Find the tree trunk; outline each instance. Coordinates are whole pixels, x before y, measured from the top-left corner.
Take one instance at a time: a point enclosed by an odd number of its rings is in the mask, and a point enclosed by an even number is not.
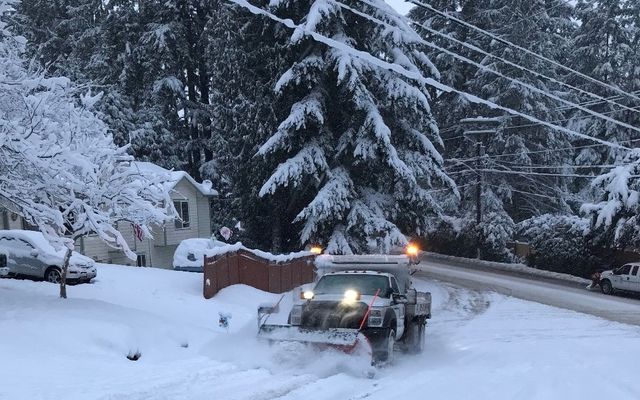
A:
[[[272,241],[271,250],[272,254],[279,254],[282,250],[282,239],[281,220],[280,216],[278,212],[277,207],[273,214],[272,223],[273,223],[272,228]]]
[[[66,278],[68,270],[71,254],[72,256],[72,251],[71,249],[67,249],[64,258],[63,263],[60,280],[60,297],[65,299],[67,298],[66,287]]]

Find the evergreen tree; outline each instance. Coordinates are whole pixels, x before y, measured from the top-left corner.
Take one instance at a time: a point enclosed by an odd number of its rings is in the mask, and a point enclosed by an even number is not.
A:
[[[279,104],[273,89],[280,74],[286,67],[284,48],[288,39],[283,30],[272,22],[221,1],[214,4],[214,8],[218,10],[210,19],[206,29],[209,34],[207,56],[212,82],[212,121],[213,131],[211,147],[215,156],[212,161],[205,165],[205,169],[214,172],[213,180],[221,196],[214,201],[214,233],[222,226],[235,226],[239,221],[242,229],[238,231],[238,238],[248,245],[277,252],[285,248],[298,248],[296,232],[283,230],[283,222],[278,222],[281,208],[274,199],[259,198],[258,192],[263,182],[270,176],[273,166],[267,167],[264,159],[255,156],[260,146],[277,129]]]
[[[298,30],[291,36],[289,50],[295,57],[292,65],[280,77],[275,88],[289,112],[281,117],[279,127],[258,151],[269,165],[279,163],[258,194],[284,205],[283,224],[295,223],[300,228],[300,243],[324,242],[331,253],[367,252],[373,248],[388,252],[392,246],[407,243],[404,234],[424,233],[428,226],[428,215],[441,210],[429,191],[431,187],[454,186],[442,169],[443,160],[436,148],[441,142],[430,108],[430,96],[426,87],[364,62],[346,52],[317,43]],[[362,9],[394,28],[385,27],[347,11],[334,3],[319,1],[271,1],[278,15],[303,23],[305,29],[317,32],[347,45],[400,64],[406,68],[432,74],[431,64],[416,44],[416,33],[400,18],[391,16],[380,9],[392,10],[382,0],[373,2],[380,8],[363,5],[355,0],[346,2],[349,6]]]
[[[589,1],[578,1],[576,6],[577,16],[580,22],[579,27],[573,40],[573,49],[571,63],[574,68],[582,73],[631,93],[640,90],[640,85],[637,64],[638,46],[638,2],[625,0]],[[575,129],[594,137],[633,146],[640,137],[637,132],[604,120],[590,116],[585,116],[579,112],[572,112],[570,126]],[[594,146],[577,149],[575,163],[579,165],[605,165],[621,162],[627,152],[607,146]],[[618,106],[606,101],[593,100],[586,103],[593,110],[637,127],[640,122],[640,113],[622,109]],[[574,78],[577,84],[583,85],[585,89],[601,96],[630,107],[637,105],[635,101],[612,90],[592,82],[586,82],[579,78]],[[576,146],[589,145],[584,141],[573,141]],[[602,168],[593,168],[592,172],[598,174],[602,172]]]
[[[445,143],[445,159],[452,159],[447,170],[460,186],[461,204],[449,201],[444,202],[448,216],[444,224],[437,224],[430,236],[439,235],[477,244],[484,258],[507,259],[506,244],[514,235],[514,222],[548,211],[568,210],[564,194],[567,184],[565,180],[529,174],[533,172],[562,173],[556,167],[543,170],[526,166],[563,165],[571,153],[541,152],[546,149],[569,146],[568,138],[547,128],[468,102],[464,97],[450,93],[443,93],[435,99],[435,112]],[[433,7],[516,44],[563,63],[573,26],[569,18],[573,12],[570,6],[552,1],[515,1],[483,0],[463,1],[444,0],[430,3]],[[438,50],[432,50],[430,57],[442,74],[442,81],[460,90],[475,94],[494,102],[548,121],[562,120],[563,115],[557,102],[522,86]],[[494,40],[484,34],[435,14],[418,6],[410,16],[420,24],[501,58],[557,79],[559,75],[550,66]],[[425,39],[491,69],[552,93],[560,94],[559,87],[540,77],[447,39],[427,29],[421,29],[421,33]],[[495,171],[483,173],[483,193],[478,197],[475,181],[478,177],[477,168]],[[483,215],[479,225],[476,221],[476,210],[479,200]],[[466,133],[466,131],[496,130],[494,134]],[[478,144],[483,144],[485,156],[478,160]],[[461,123],[462,118],[480,118],[474,123]],[[523,174],[507,174],[496,172],[512,170]]]

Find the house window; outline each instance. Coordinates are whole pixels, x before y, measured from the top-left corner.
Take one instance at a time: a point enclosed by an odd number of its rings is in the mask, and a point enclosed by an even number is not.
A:
[[[176,229],[182,229],[189,228],[190,226],[189,205],[188,201],[174,201],[174,206],[177,211],[179,217],[175,221],[175,225]]]
[[[146,267],[146,255],[144,254],[138,254],[137,256],[136,265],[139,267]]]

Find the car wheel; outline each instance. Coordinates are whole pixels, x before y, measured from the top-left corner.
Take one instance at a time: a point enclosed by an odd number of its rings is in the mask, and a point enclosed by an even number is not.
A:
[[[609,295],[613,294],[613,288],[611,282],[608,280],[604,280],[600,282],[600,284],[602,293]]]
[[[56,267],[50,267],[45,273],[45,280],[50,283],[59,284],[61,280],[61,270]]]

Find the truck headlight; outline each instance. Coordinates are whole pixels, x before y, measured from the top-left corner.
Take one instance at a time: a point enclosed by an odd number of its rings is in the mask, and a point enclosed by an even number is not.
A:
[[[290,316],[290,324],[293,325],[301,325],[302,313],[303,308],[302,305],[294,305],[291,311]]]
[[[370,311],[368,318],[368,326],[371,327],[381,327],[383,324],[383,316],[382,309],[376,308],[372,308]]]
[[[347,289],[344,294],[343,301],[343,303],[348,304],[353,304],[358,301],[360,300],[360,293],[355,290],[351,289]]]

